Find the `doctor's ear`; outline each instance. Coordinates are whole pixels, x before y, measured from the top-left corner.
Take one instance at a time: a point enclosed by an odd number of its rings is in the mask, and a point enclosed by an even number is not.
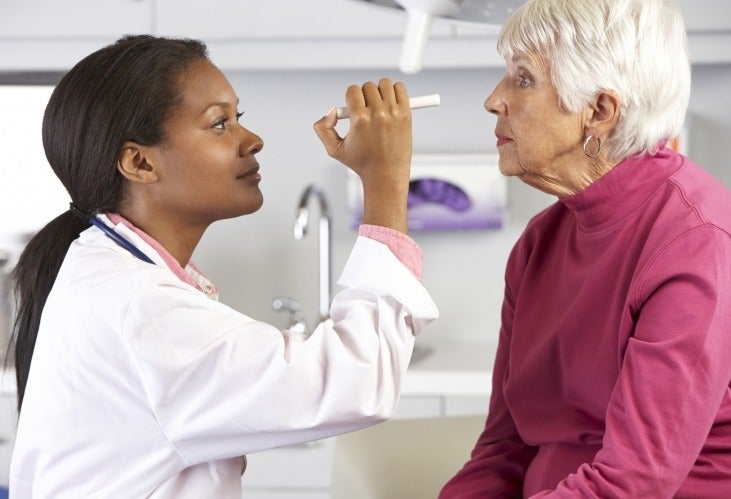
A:
[[[117,168],[124,177],[131,181],[146,184],[156,182],[158,177],[152,162],[148,160],[148,150],[146,147],[131,141],[127,141],[123,145],[120,151],[117,164]]]

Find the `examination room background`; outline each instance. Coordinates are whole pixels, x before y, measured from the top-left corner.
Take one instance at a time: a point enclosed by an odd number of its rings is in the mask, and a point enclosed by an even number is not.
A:
[[[238,71],[226,73],[240,97],[243,124],[262,136],[266,145],[259,155],[265,204],[258,214],[214,224],[207,232],[193,258],[219,287],[222,301],[257,318],[285,327],[287,316],[272,310],[271,301],[276,296],[287,296],[300,301],[308,320],[313,321],[318,309],[317,226],[312,219],[308,236],[297,242],[292,234],[296,204],[304,187],[313,182],[326,191],[333,214],[333,288],[355,236],[347,209],[345,168],[328,157],[312,129],[313,122],[335,105],[343,105],[346,86],[385,76],[407,83],[411,95],[441,94],[442,106],[413,112],[414,154],[495,153],[494,117],[483,109],[483,102],[502,75],[502,68],[426,70],[416,75],[402,75],[397,70],[319,71]],[[505,228],[498,231],[411,232],[412,237],[421,245],[425,258],[424,282],[440,309],[441,317],[422,334],[443,340],[450,338],[471,339],[497,337],[504,267],[510,248],[530,217],[555,199],[524,185],[516,179],[508,179],[508,220]],[[690,157],[731,188],[731,167],[726,144],[731,136],[731,65],[699,65],[693,67],[693,85],[688,117],[688,148]],[[337,128],[345,133],[348,123],[341,123]],[[319,214],[313,204],[312,215]]]

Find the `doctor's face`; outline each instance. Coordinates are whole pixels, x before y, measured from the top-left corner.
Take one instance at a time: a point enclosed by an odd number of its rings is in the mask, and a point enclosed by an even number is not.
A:
[[[245,128],[238,121],[238,99],[229,82],[216,66],[206,59],[193,61],[179,76],[180,100],[164,127],[165,138],[160,145],[154,146],[156,167],[160,183],[157,195],[171,217],[182,217],[195,223],[207,224],[217,220],[239,216],[257,211],[264,201],[259,186],[260,181],[259,166],[255,156],[264,146],[261,138]]]

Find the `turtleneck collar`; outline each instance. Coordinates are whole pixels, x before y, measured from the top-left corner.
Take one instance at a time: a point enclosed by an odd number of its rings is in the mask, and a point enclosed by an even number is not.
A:
[[[592,184],[577,194],[558,200],[575,213],[579,228],[586,232],[594,232],[606,229],[621,221],[643,205],[658,188],[663,183],[686,163],[686,157],[666,148],[653,155],[632,156],[619,163],[607,173]]]

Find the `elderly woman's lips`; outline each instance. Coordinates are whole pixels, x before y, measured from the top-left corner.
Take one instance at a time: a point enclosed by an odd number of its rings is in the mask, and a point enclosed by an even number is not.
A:
[[[501,135],[497,133],[497,145],[498,147],[512,141],[512,139],[506,136]]]

